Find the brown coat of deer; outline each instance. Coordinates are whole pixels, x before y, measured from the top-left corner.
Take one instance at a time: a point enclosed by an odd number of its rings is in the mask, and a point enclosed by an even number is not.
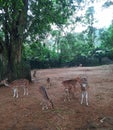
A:
[[[64,101],[68,100],[69,102],[71,98],[71,96],[72,94],[74,98],[76,94],[77,84],[78,83],[80,82],[80,77],[78,77],[74,79],[70,79],[68,80],[62,81],[63,86],[65,87],[64,90],[65,94],[65,98]]]
[[[25,79],[18,79],[13,81],[9,84],[7,85],[13,89],[13,97],[18,98],[19,96],[19,88],[22,88],[24,91],[24,95],[28,95],[28,92],[29,80]]]

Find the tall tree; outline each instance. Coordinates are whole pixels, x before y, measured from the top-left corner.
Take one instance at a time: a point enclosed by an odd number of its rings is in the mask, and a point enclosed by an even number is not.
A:
[[[1,27],[2,25],[2,30],[4,33],[4,43],[3,45],[6,51],[6,55],[7,61],[6,59],[7,65],[7,69],[8,77],[11,79],[15,77],[17,77],[17,72],[16,74],[17,68],[17,64],[20,64],[21,60],[22,49],[22,45],[24,38],[23,39],[25,28],[26,28],[27,16],[28,4],[28,0],[16,0],[18,1],[12,0],[2,0],[0,1],[2,6],[1,7],[1,12],[2,10],[1,16],[2,20]]]
[[[49,29],[50,31],[50,27],[51,23],[54,23],[61,24],[65,23],[67,18],[72,14],[71,5],[72,4],[70,1],[64,0],[50,0],[52,1],[46,0],[30,0],[32,1],[24,0],[0,0],[0,17],[1,19],[0,24],[2,28],[1,27],[1,32],[5,33],[4,34],[4,38],[3,39],[4,43],[1,44],[4,46],[6,54],[6,59],[8,76],[10,79],[17,78],[19,73],[18,70],[18,65],[21,64],[22,52],[22,47],[24,40],[25,42],[26,37],[31,40],[36,41],[42,39],[46,34]],[[21,67],[20,70],[21,72]]]
[[[113,48],[113,24],[111,24],[108,29],[104,30],[102,30],[104,31],[100,33],[101,46],[102,46],[107,49],[109,50]]]
[[[94,6],[90,6],[86,11],[85,18],[86,21],[85,21],[88,27],[87,28],[85,32],[86,32],[87,38],[86,39],[89,46],[89,47],[93,48],[91,47],[94,47],[94,42],[95,38],[94,40],[95,36],[95,28],[93,27],[94,21],[94,14],[95,10],[94,12]]]

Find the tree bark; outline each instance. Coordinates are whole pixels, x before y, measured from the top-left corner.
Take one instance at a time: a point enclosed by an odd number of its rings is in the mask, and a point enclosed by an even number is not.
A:
[[[16,1],[12,0],[10,4],[10,7],[7,3],[4,7],[4,13],[5,11],[4,18],[4,26],[5,40],[5,44],[7,59],[7,71],[9,80],[12,80],[17,78],[26,77],[22,71],[22,67],[21,63],[22,59],[22,46],[24,39],[24,32],[26,27],[27,21],[27,16],[28,4],[28,0],[22,0],[23,3],[20,3]],[[11,12],[9,12],[9,9],[11,9]],[[20,73],[24,75],[22,75],[18,74]],[[21,5],[18,5],[19,4]]]

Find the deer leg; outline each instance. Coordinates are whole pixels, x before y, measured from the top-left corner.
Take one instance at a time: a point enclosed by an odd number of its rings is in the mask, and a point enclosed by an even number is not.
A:
[[[26,95],[28,95],[28,88],[26,88]]]
[[[65,98],[64,96],[64,103],[67,99],[67,101],[70,101],[70,93],[68,89],[66,89],[64,90],[65,94],[64,92],[65,96],[64,94]]]
[[[16,95],[16,89],[14,87],[13,92],[13,97],[17,96]]]
[[[13,97],[19,98],[18,97],[18,90],[19,89],[15,88],[13,90]]]
[[[88,105],[88,95],[87,90],[85,94],[86,102],[87,107]]]
[[[84,92],[82,92],[81,97],[81,104],[83,104],[84,96]]]
[[[18,93],[18,88],[16,88],[16,97],[17,99],[19,94]]]
[[[24,88],[24,95],[28,95],[28,88],[24,87],[23,90]]]
[[[26,88],[24,86],[23,90],[24,88],[24,95],[26,95]]]
[[[72,86],[73,88],[73,96],[75,99],[76,95],[76,86]]]

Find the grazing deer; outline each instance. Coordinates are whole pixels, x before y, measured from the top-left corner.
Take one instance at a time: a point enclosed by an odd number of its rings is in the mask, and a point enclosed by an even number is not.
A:
[[[88,83],[87,78],[81,78],[80,84],[81,88],[81,103],[82,105],[85,98],[85,102],[88,107],[88,91],[87,91],[89,87]]]
[[[49,97],[47,93],[46,88],[44,86],[40,86],[39,89],[40,92],[43,97],[43,100],[40,105],[42,105],[42,110],[49,109],[49,107],[53,108],[54,110],[54,105],[52,101]]]
[[[23,88],[24,92],[24,95],[28,95],[28,92],[29,80],[25,79],[19,79],[12,81],[8,86],[12,88],[13,90],[13,97],[18,98],[19,96],[19,88]]]
[[[65,88],[64,87],[65,97],[64,102],[66,100],[70,101],[71,97],[72,94],[75,98],[76,90],[77,81],[78,82],[80,82],[80,77],[77,77],[77,78],[63,81],[62,83]]]

